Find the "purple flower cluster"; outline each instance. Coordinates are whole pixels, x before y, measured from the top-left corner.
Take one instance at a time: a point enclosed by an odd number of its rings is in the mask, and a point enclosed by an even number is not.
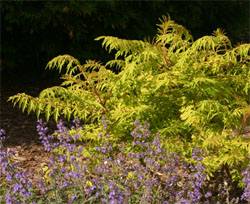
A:
[[[39,136],[39,138],[42,142],[43,146],[44,144],[45,151],[49,151],[48,152],[52,151],[56,148],[57,148],[59,144],[55,143],[51,144],[51,139],[52,141],[54,137],[50,135],[46,135],[48,134],[48,127],[46,126],[47,124],[45,121],[44,123],[41,119],[37,121],[37,132]]]
[[[31,192],[32,183],[27,179],[28,177],[27,173],[25,171],[19,172],[18,169],[18,165],[17,163],[13,165],[10,159],[10,157],[14,155],[16,153],[12,150],[9,150],[9,151],[5,148],[3,147],[3,143],[6,138],[3,136],[5,132],[2,128],[0,131],[0,176],[1,182],[0,186],[1,188],[4,184],[8,185],[8,187],[5,192],[5,195],[3,196],[2,197],[0,193],[0,201],[4,199],[6,204],[12,204],[25,203],[21,201],[27,200],[26,201],[33,199],[32,198],[32,190]]]
[[[71,194],[76,189],[82,189],[82,186],[84,186],[84,176],[86,173],[87,167],[81,164],[80,157],[84,147],[75,145],[73,142],[80,137],[78,134],[71,136],[68,129],[64,126],[61,120],[57,125],[57,129],[54,133],[55,137],[51,135],[47,134],[47,130],[46,124],[39,120],[37,126],[37,130],[41,140],[45,147],[45,150],[51,152],[55,150],[60,152],[57,154],[52,154],[48,166],[48,170],[45,174],[45,176],[47,172],[48,181],[39,181],[39,187],[45,195],[48,192],[53,191],[57,195],[62,195],[63,199],[59,197],[58,199],[66,200],[69,202],[73,202],[77,197],[76,193]],[[79,128],[79,120],[74,120],[75,126],[70,127],[73,129]]]
[[[241,197],[242,200],[246,200],[246,201],[250,202],[250,167],[246,168],[244,172],[242,174],[243,178],[243,182],[245,185],[244,191]]]
[[[202,187],[206,180],[206,174],[204,173],[205,167],[201,164],[202,159],[200,150],[194,149],[192,157],[196,162],[196,165],[194,166],[186,162],[179,156],[175,154],[169,154],[161,145],[161,140],[159,134],[152,136],[149,130],[149,125],[146,121],[142,126],[138,119],[135,122],[135,129],[131,134],[134,138],[132,145],[134,146],[133,150],[139,151],[135,153],[128,153],[129,156],[139,159],[139,165],[134,165],[140,185],[145,187],[146,191],[146,194],[142,196],[150,203],[157,199],[163,203],[173,203],[177,202],[184,203],[198,203],[206,196],[202,194]],[[205,195],[210,197],[210,192]]]

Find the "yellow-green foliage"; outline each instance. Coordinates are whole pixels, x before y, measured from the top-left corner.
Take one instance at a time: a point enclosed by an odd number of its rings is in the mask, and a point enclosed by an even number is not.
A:
[[[19,103],[21,109],[36,112],[38,117],[42,112],[48,120],[51,115],[56,121],[60,115],[70,119],[71,116],[86,120],[97,121],[105,114],[110,123],[108,131],[114,140],[125,138],[129,141],[130,137],[129,133],[132,129],[133,123],[137,117],[141,121],[146,120],[150,123],[152,132],[160,132],[163,142],[169,151],[179,151],[188,156],[191,147],[198,146],[207,152],[204,163],[213,170],[224,164],[231,166],[246,166],[249,162],[247,158],[250,154],[249,139],[243,138],[241,134],[229,137],[228,132],[235,128],[241,129],[244,125],[246,117],[249,116],[250,62],[250,44],[241,44],[235,47],[232,46],[227,36],[219,28],[210,36],[204,36],[194,42],[190,32],[182,26],[177,24],[168,17],[163,16],[158,27],[158,33],[152,41],[127,40],[109,36],[102,36],[95,40],[101,40],[104,48],[110,52],[115,52],[115,58],[105,64],[89,60],[83,65],[74,57],[67,55],[58,56],[48,63],[47,68],[51,69],[66,70],[62,85],[43,90],[38,97],[32,97],[23,93],[8,98],[15,104]],[[98,123],[85,124],[82,134],[82,139],[98,139],[97,134],[100,130]],[[118,69],[119,73],[115,73],[106,68]]]

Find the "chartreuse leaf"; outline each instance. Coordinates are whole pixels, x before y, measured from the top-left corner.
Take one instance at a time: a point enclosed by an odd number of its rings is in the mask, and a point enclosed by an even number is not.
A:
[[[27,112],[29,115],[31,111],[34,111],[35,105],[33,100],[30,100],[29,103]]]
[[[58,120],[59,115],[60,117],[59,111],[60,111],[58,107],[55,107],[54,112],[54,118],[57,124]]]
[[[45,116],[47,121],[49,121],[49,118],[51,114],[51,106],[52,105],[48,104],[45,109]]]

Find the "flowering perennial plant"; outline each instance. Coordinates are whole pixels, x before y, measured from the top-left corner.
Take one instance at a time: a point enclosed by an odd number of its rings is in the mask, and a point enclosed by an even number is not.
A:
[[[87,159],[82,156],[83,147],[74,143],[78,138],[79,134],[71,135],[69,130],[81,128],[78,120],[76,119],[71,129],[66,128],[60,120],[53,135],[48,134],[48,129],[45,122],[39,120],[37,126],[38,133],[46,151],[51,153],[50,162],[43,169],[43,178],[34,184],[27,180],[28,176],[25,172],[18,172],[18,164],[12,164],[10,157],[15,153],[12,151],[7,151],[3,146],[4,136],[4,131],[0,129],[0,176],[1,180],[0,189],[0,203],[33,203],[107,203],[111,204],[130,203],[162,203],[167,204],[176,203],[191,204],[216,202],[211,192],[206,189],[207,182],[205,170],[203,163],[203,152],[198,148],[193,149],[191,157],[192,162],[185,161],[181,156],[176,153],[168,153],[161,143],[161,139],[159,134],[154,135],[150,132],[148,123],[141,124],[139,120],[134,121],[135,128],[131,133],[133,139],[131,148],[126,148],[125,143],[113,144],[108,133],[99,133],[99,144],[92,153],[92,157]],[[245,187],[241,200],[250,201],[249,185],[250,187],[250,179],[249,168],[242,174]],[[104,117],[101,122],[104,130],[106,130],[109,123]]]
[[[242,174],[243,178],[243,182],[245,185],[244,193],[242,194],[241,199],[250,202],[250,167],[248,167]]]

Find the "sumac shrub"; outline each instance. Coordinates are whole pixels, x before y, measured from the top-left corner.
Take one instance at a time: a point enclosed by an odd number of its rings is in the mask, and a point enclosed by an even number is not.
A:
[[[38,97],[32,97],[22,92],[9,98],[14,104],[18,103],[22,110],[32,111],[36,112],[38,117],[41,113],[45,115],[48,121],[51,115],[57,121],[61,115],[69,119],[73,116],[86,121],[81,131],[79,140],[91,140],[98,143],[98,134],[103,131],[98,124],[104,114],[110,123],[105,131],[110,135],[109,140],[113,142],[127,141],[128,148],[134,148],[131,144],[134,138],[129,134],[133,127],[133,122],[137,118],[143,121],[150,121],[152,133],[160,132],[161,141],[168,152],[177,151],[189,159],[194,145],[203,151],[203,162],[207,168],[208,177],[224,166],[229,177],[235,180],[241,180],[240,171],[245,168],[249,163],[248,155],[250,155],[249,138],[243,137],[241,131],[246,124],[250,113],[249,99],[250,79],[249,58],[250,44],[241,44],[233,48],[231,42],[222,30],[218,29],[210,36],[205,36],[194,41],[189,31],[182,26],[177,24],[168,17],[163,16],[160,22],[156,36],[151,40],[142,41],[121,39],[110,36],[102,36],[95,40],[103,40],[102,44],[105,49],[115,54],[114,59],[104,64],[91,60],[82,65],[78,60],[71,56],[65,55],[56,57],[48,63],[47,68],[52,69],[65,70],[65,74],[61,78],[65,81],[60,85],[43,90]],[[110,71],[110,67],[117,69],[118,73]]]

